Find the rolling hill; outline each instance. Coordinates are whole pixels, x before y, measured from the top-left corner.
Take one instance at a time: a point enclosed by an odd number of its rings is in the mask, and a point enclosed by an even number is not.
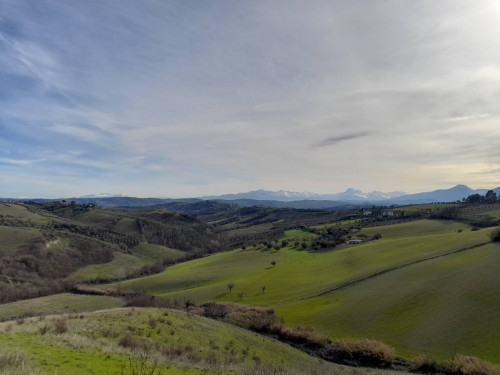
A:
[[[64,202],[38,203],[0,203],[0,302],[39,296],[71,290],[73,281],[95,281],[121,279],[133,275],[150,274],[162,270],[166,265],[221,250],[222,235],[211,226],[189,216],[159,209],[137,210],[102,210],[91,204],[82,205]]]
[[[106,310],[90,313],[76,313],[63,316],[59,315],[0,323],[0,373],[5,374],[60,374],[74,375],[129,374],[244,374],[309,374],[313,373],[330,374],[350,374],[352,370],[319,360],[279,342],[224,323],[176,310],[142,309],[127,308]],[[370,372],[361,370],[356,372],[362,374]]]
[[[449,221],[422,220],[412,222],[364,229],[353,235],[370,235],[375,231],[383,236],[380,240],[324,252],[311,252],[292,246],[276,250],[259,246],[245,250],[234,250],[170,267],[161,274],[120,283],[121,290],[140,290],[169,299],[188,297],[198,303],[209,301],[233,301],[244,304],[274,307],[280,317],[293,326],[312,326],[320,333],[333,338],[367,338],[383,340],[410,356],[424,351],[444,358],[454,353],[475,355],[498,363],[497,353],[500,343],[491,324],[500,322],[495,294],[500,282],[497,270],[500,254],[498,245],[490,243],[489,236],[490,229],[472,230],[465,224]],[[484,344],[478,345],[474,338],[485,338]],[[230,283],[235,285],[230,291],[226,285]],[[435,339],[435,331],[440,336],[439,340]],[[474,323],[465,323],[469,318]]]

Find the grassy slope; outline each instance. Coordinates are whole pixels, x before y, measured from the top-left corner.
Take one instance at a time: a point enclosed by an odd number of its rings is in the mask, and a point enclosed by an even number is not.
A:
[[[419,204],[404,206],[396,207],[389,210],[395,211],[416,212],[425,212],[436,211],[441,210],[445,208],[455,207],[459,207],[460,205],[461,204],[453,203],[448,203],[444,204]]]
[[[131,250],[131,254],[126,254],[119,252],[114,252],[114,258],[111,262],[102,264],[86,266],[78,270],[71,275],[72,279],[80,282],[99,279],[119,279],[138,271],[144,266],[153,264],[158,261],[179,259],[184,256],[184,252],[177,250],[161,246],[146,243],[142,243]]]
[[[404,264],[427,257],[445,253],[487,241],[487,230],[472,232],[468,231],[432,234],[415,237],[389,238],[340,250],[316,253],[311,253],[290,248],[284,248],[278,251],[262,249],[239,250],[218,254],[170,267],[163,273],[145,278],[126,281],[121,284],[123,290],[145,290],[154,294],[170,295],[178,290],[180,294],[194,296],[196,301],[216,300],[233,301],[237,298],[237,293],[244,292],[244,303],[263,305],[275,305],[292,301],[300,298],[313,296],[348,281],[382,270]],[[231,294],[227,293],[226,284],[233,281],[236,285]],[[265,294],[261,293],[260,286],[267,286]],[[270,266],[273,260],[277,262],[276,266]]]
[[[354,224],[359,223],[363,220],[361,219],[353,219],[351,220],[347,220],[338,222],[338,221],[330,223],[319,225],[313,226],[310,228],[319,229],[324,229],[335,226],[338,226],[339,224],[343,226],[356,225]]]
[[[21,228],[5,226],[0,226],[0,252],[9,252],[17,250],[19,246],[20,246],[38,238],[43,238],[39,230],[30,228]]]
[[[0,203],[0,218],[14,225],[19,225],[18,220],[26,225],[37,226],[37,228],[10,226],[3,225],[0,220],[0,252],[15,252],[19,247],[37,239],[44,240],[39,226],[47,223],[52,219],[63,222],[95,226],[100,225],[109,230],[116,230],[122,233],[134,233],[138,229],[134,218],[124,216],[118,212],[110,211],[94,210],[78,215],[77,221],[73,218],[62,218],[28,205],[9,203]],[[81,268],[72,274],[71,278],[80,282],[101,279],[119,279],[136,272],[146,265],[151,265],[158,261],[179,259],[185,255],[182,251],[146,243],[143,243],[130,250],[129,254],[117,251],[115,252],[113,261],[103,264],[91,265]],[[71,247],[67,239],[57,238],[51,241],[46,241],[46,248],[52,250],[65,250]]]
[[[500,329],[500,294],[500,275],[498,271],[500,264],[500,245],[489,244],[472,250],[421,263],[383,275],[316,299],[301,301],[292,306],[287,306],[284,312],[294,310],[295,314],[289,315],[289,324],[310,325],[332,337],[349,338],[372,337],[390,344],[409,354],[428,352],[445,358],[457,353],[473,355],[499,364],[500,340],[498,333]]]
[[[29,220],[36,224],[44,224],[48,222],[52,216],[51,214],[43,215],[33,212],[26,206],[21,204],[5,203],[0,203],[0,214],[8,218],[17,218],[25,220]]]
[[[77,295],[66,293],[44,297],[19,301],[0,305],[0,321],[13,319],[24,316],[30,316],[43,315],[55,313],[74,313],[79,312],[100,310],[123,306],[125,304],[123,299],[105,296],[89,296]]]
[[[463,323],[464,330],[471,329],[467,340],[454,335],[456,320],[447,321],[445,313],[439,314],[429,326],[441,328],[443,335],[431,343],[432,330],[420,333],[419,318],[433,315],[434,306],[444,306],[446,301],[452,306],[467,309],[465,297],[461,297],[460,288],[455,289],[455,280],[445,284],[441,278],[469,280],[471,286],[481,291],[484,285],[472,281],[482,278],[488,272],[490,285],[497,285],[490,270],[467,266],[474,261],[466,257],[478,257],[477,263],[498,268],[498,258],[492,258],[495,252],[489,247],[479,248],[421,263],[394,271],[325,296],[310,298],[344,283],[382,270],[487,242],[490,229],[472,231],[462,224],[456,223],[422,220],[416,222],[366,229],[362,233],[382,233],[381,240],[340,250],[321,253],[309,253],[288,248],[275,251],[253,249],[223,253],[170,267],[159,275],[123,282],[120,288],[132,290],[142,289],[151,293],[168,297],[190,295],[197,303],[209,300],[236,301],[249,304],[274,306],[290,325],[312,325],[320,332],[331,337],[345,337],[349,336],[378,338],[393,344],[402,352],[428,351],[443,355],[456,347],[458,351],[477,355],[496,362],[488,349],[480,348],[471,337],[480,338],[490,325],[487,319],[500,320],[478,301],[471,299],[467,302],[477,318],[477,324]],[[375,296],[371,305],[361,290],[372,285],[371,296],[386,295],[379,305]],[[421,305],[418,310],[412,310],[413,302],[426,295],[430,302]],[[500,344],[489,334],[484,345],[496,350]],[[416,272],[411,285],[406,278],[406,273]],[[431,300],[439,288],[444,288],[436,302]],[[229,281],[236,285],[230,294],[226,286]],[[399,290],[398,294],[387,294],[390,289]],[[263,294],[260,286],[267,286]],[[278,263],[271,267],[272,259]]]
[[[0,222],[0,252],[9,252],[17,250],[18,247],[31,241],[43,237],[38,229],[5,225]],[[18,204],[6,203],[0,203],[0,215],[1,219],[8,223],[20,220],[27,223],[31,223],[31,226],[40,225],[47,223],[49,218],[30,211],[26,206]]]
[[[469,229],[467,225],[457,222],[440,220],[442,221],[434,220],[419,220],[409,222],[384,226],[372,227],[363,229],[355,234],[362,234],[372,236],[378,233],[382,234],[382,238],[394,238],[415,237],[436,234],[449,234],[458,232],[460,229],[464,231]]]
[[[485,215],[493,217],[500,217],[500,210],[492,210],[490,211],[485,212],[481,215]]]
[[[151,347],[147,351],[149,356],[158,360],[164,374],[196,374],[225,373],[231,369],[238,373],[246,369],[250,371],[260,365],[268,367],[281,367],[288,373],[309,373],[315,370],[323,374],[340,367],[322,362],[288,346],[241,329],[219,322],[196,316],[192,316],[180,311],[162,311],[154,309],[115,309],[86,315],[82,318],[67,320],[68,332],[56,335],[53,329],[55,316],[41,321],[35,319],[27,321],[21,325],[9,323],[0,323],[0,348],[24,351],[34,366],[49,374],[62,373],[69,375],[89,374],[122,374],[121,366],[128,365],[128,356],[137,357],[140,351],[119,346],[117,342],[128,333],[132,336],[133,340],[147,343]],[[168,356],[162,354],[165,347],[176,350],[175,354]],[[46,325],[50,329],[43,335],[39,333],[41,328]],[[200,370],[207,367],[208,371]]]
[[[285,236],[281,239],[290,240],[295,240],[306,239],[315,238],[318,236],[314,233],[309,232],[299,229],[291,229],[293,230],[289,230],[285,231]]]

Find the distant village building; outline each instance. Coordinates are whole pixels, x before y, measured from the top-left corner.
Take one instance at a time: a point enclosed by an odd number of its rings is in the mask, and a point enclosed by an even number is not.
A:
[[[372,215],[372,211],[364,211],[363,214],[365,216],[371,216]]]
[[[384,211],[383,214],[385,216],[394,216],[394,211]]]
[[[364,241],[361,239],[352,239],[347,242],[350,244],[362,244]]]

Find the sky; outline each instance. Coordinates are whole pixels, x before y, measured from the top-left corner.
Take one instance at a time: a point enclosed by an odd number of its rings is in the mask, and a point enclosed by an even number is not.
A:
[[[500,3],[496,0],[459,1],[367,0],[260,0],[244,1],[222,0],[130,0],[46,1],[0,0],[0,197],[70,197],[106,193],[143,197],[192,197],[263,189],[336,193],[351,187],[363,190],[420,192],[466,184],[474,188],[500,187]]]

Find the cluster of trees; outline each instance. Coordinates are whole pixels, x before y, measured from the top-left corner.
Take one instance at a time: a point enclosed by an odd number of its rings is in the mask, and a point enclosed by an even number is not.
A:
[[[41,280],[50,280],[61,279],[66,277],[79,268],[92,264],[98,264],[110,262],[113,258],[113,248],[98,241],[74,235],[70,235],[66,237],[68,245],[63,248],[52,250],[46,247],[44,239],[36,239],[23,245],[15,252],[9,253],[5,253],[0,256],[0,274],[12,279],[37,285],[42,284]]]
[[[61,231],[69,231],[69,232],[111,243],[116,244],[123,250],[136,246],[140,243],[139,239],[135,236],[131,235],[127,235],[102,229],[92,226],[85,226],[62,222],[52,222],[43,227],[43,228],[49,236],[58,233]]]
[[[206,253],[214,253],[222,250],[218,233],[207,225],[200,222],[193,222],[182,225],[176,224],[169,224],[152,220],[142,217],[137,217],[136,222],[138,230],[138,234],[141,240],[151,243],[181,250],[188,252]]]
[[[328,248],[332,248],[339,244],[345,243],[347,236],[349,236],[352,231],[353,227],[347,228],[349,227],[337,226],[333,226],[326,229],[321,229],[311,230],[311,232],[318,234],[318,238],[311,243],[312,249],[316,250]]]
[[[471,195],[464,199],[464,203],[488,203],[492,204],[496,203],[500,203],[500,199],[497,195],[493,190],[489,190],[485,195],[475,194]]]
[[[169,212],[160,209],[113,211],[97,209],[95,204],[78,204],[74,202],[68,203],[64,201],[60,202],[37,203],[29,202],[30,209],[35,210],[39,209],[50,212],[60,217],[62,220],[55,220],[41,228],[47,233],[69,232],[117,245],[124,251],[136,246],[141,242],[147,242],[198,254],[213,253],[224,249],[221,245],[221,239],[222,235],[209,225],[187,215]],[[80,215],[93,210],[92,216]],[[73,221],[67,222],[66,217],[71,217]]]
[[[28,201],[23,203],[29,206],[33,206],[55,214],[62,217],[73,217],[89,211],[97,207],[97,205],[93,203],[85,204],[78,204],[74,201],[68,202],[65,200],[60,201],[55,201],[42,203],[38,203],[33,201]]]
[[[43,280],[36,284],[26,282],[24,283],[9,283],[0,281],[0,304],[24,299],[35,298],[58,293],[68,292],[74,288],[74,284],[67,280]]]
[[[284,228],[274,227],[270,229],[266,227],[261,227],[263,228],[256,227],[255,230],[249,231],[251,230],[231,230],[224,233],[223,240],[224,247],[229,249],[253,245],[253,244],[258,243],[262,243],[266,244],[278,239],[284,235]]]

